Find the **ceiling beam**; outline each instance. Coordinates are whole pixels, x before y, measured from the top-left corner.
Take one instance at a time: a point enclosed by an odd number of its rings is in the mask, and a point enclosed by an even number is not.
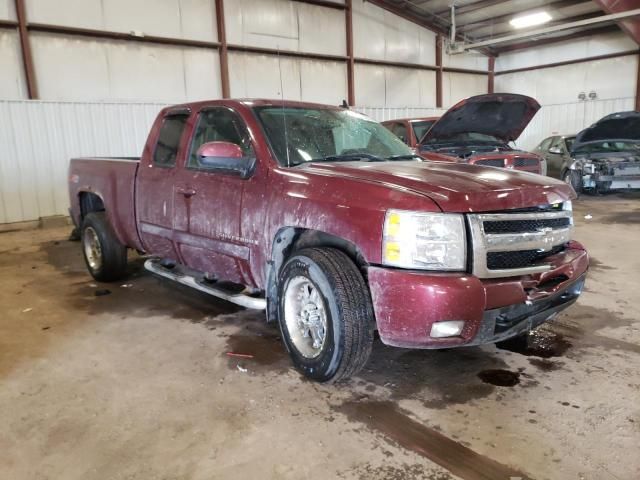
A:
[[[472,50],[489,47],[493,47],[500,44],[510,43],[528,38],[538,37],[553,34],[559,32],[586,27],[590,27],[593,25],[615,22],[631,18],[640,17],[640,8],[635,9],[608,15],[602,15],[595,18],[561,24],[556,26],[540,28],[524,32],[500,36],[485,40],[468,43],[463,43],[451,46],[454,53],[461,53]]]
[[[570,34],[559,36],[528,40],[524,42],[509,44],[496,49],[498,54],[546,45],[567,41],[593,35],[599,35],[607,33],[616,32],[620,31],[619,27],[615,25],[608,25],[599,27],[570,33]]]
[[[590,13],[563,18],[553,21],[549,22],[544,25],[549,26],[554,26],[561,25],[565,23],[578,21],[588,19],[594,18],[602,15],[602,12],[598,11]],[[505,25],[509,24],[506,22],[499,21],[496,16],[495,20],[490,21],[482,23],[483,22],[477,22],[473,27],[469,29],[462,27],[464,33],[467,34],[472,31],[480,30],[486,28],[499,26],[500,24]],[[522,31],[526,31],[526,29],[522,29]]]
[[[503,3],[506,3],[505,0],[483,0],[475,2],[462,6],[456,7],[456,13],[461,15],[473,12]],[[436,12],[435,15],[440,16],[449,14],[450,10],[449,9]]]
[[[594,0],[597,5],[600,6],[605,13],[610,14],[620,13],[638,8],[639,4],[638,0]],[[618,22],[623,31],[629,35],[636,43],[640,45],[640,18],[634,18],[622,20]]]
[[[407,20],[417,24],[434,32],[447,36],[448,34],[447,28],[443,26],[427,20],[420,16],[416,15],[412,15],[410,11],[402,8],[386,0],[365,0],[367,2],[379,7]],[[423,13],[428,14],[425,10]]]
[[[401,8],[388,0],[363,0],[407,20],[433,32],[441,35],[445,38],[449,38],[449,25],[444,26],[435,23],[424,18],[423,15],[430,15],[432,18],[436,16],[423,10],[418,13],[411,14],[413,12]],[[485,55],[490,56],[494,55],[494,52],[492,48],[479,48],[478,50]],[[456,34],[456,40],[463,41],[467,40],[462,35]]]

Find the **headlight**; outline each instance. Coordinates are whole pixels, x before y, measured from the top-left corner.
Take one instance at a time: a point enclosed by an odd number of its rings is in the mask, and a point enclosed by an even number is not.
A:
[[[405,268],[433,270],[462,271],[466,269],[466,236],[463,216],[459,214],[437,213],[425,213],[394,210],[389,210],[386,214],[384,229],[383,248],[383,264]]]

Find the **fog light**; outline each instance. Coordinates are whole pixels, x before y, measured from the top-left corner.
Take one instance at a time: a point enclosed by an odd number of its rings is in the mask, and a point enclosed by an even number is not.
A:
[[[431,329],[430,336],[434,338],[440,338],[458,336],[462,331],[464,325],[464,321],[444,321],[433,323]]]

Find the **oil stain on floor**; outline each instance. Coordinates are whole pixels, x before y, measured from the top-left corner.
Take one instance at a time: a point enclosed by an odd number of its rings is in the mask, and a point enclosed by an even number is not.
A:
[[[380,433],[404,448],[412,451],[428,459],[444,468],[453,474],[465,480],[493,480],[514,478],[527,479],[531,478],[524,473],[480,454],[465,446],[451,439],[434,429],[426,426],[412,419],[394,403],[389,401],[350,401],[340,405],[336,410],[346,415],[350,420],[365,424],[371,429]]]

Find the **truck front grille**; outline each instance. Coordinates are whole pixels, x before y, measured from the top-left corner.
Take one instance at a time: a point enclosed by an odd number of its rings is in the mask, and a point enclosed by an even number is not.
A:
[[[548,270],[552,267],[542,261],[546,258],[561,252],[570,238],[573,225],[571,211],[564,210],[544,211],[536,212],[523,212],[467,215],[472,239],[472,273],[481,278],[494,278],[514,276],[543,272]]]
[[[525,167],[536,167],[539,165],[539,161],[537,159],[533,158],[515,158],[513,162],[514,168]]]
[[[505,161],[504,159],[485,159],[483,160],[479,160],[474,163],[475,165],[479,165],[497,167],[504,167]]]
[[[539,219],[523,220],[499,221],[485,221],[483,225],[485,233],[515,233],[536,232],[545,228],[556,229],[569,227],[571,223],[571,219],[567,217],[562,218]]]
[[[492,252],[487,252],[487,267],[491,270],[516,269],[529,267],[535,262],[543,259],[549,256],[559,253],[565,249],[565,245],[558,245],[548,251],[528,250],[514,251]]]

